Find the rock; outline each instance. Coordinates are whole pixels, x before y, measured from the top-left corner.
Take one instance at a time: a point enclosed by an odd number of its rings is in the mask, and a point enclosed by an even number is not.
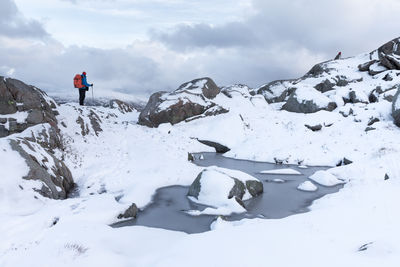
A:
[[[346,102],[355,103],[362,103],[367,104],[367,96],[358,92],[358,93],[355,91],[350,91],[349,94],[348,99],[349,100],[345,99],[345,104]]]
[[[162,123],[168,123],[175,124],[190,118],[203,114],[207,116],[211,114],[220,114],[228,111],[222,108],[216,110],[220,112],[215,112],[216,109],[208,110],[216,106],[216,104],[209,100],[214,98],[221,91],[210,78],[200,78],[186,83],[180,86],[178,89],[171,93],[161,92],[154,93],[150,98],[146,106],[140,114],[138,124],[144,125],[150,127],[157,127]]]
[[[349,83],[349,81],[348,81],[346,76],[341,75],[339,76],[339,75],[334,78],[336,82],[336,86],[343,87],[348,85]]]
[[[338,162],[336,166],[343,166],[348,165],[353,163],[354,162],[344,157],[341,161]]]
[[[394,118],[394,122],[396,126],[400,127],[400,100],[399,96],[400,92],[400,89],[398,89],[398,90],[394,97],[392,104],[392,117]]]
[[[92,128],[97,136],[98,136],[98,133],[103,131],[100,125],[102,122],[99,116],[92,110],[90,110],[90,112],[88,116],[89,117]]]
[[[379,95],[383,93],[383,92],[380,86],[379,86],[371,92],[368,98],[370,103],[374,103],[379,101]]]
[[[282,106],[282,110],[299,113],[314,113],[321,110],[325,110],[330,111],[334,110],[337,106],[335,102],[333,102],[327,97],[323,95],[314,89],[312,88],[299,88],[293,93],[289,97],[286,103]]]
[[[387,173],[386,173],[384,177],[384,180],[389,180],[389,177]]]
[[[372,130],[376,130],[376,128],[372,127],[367,127],[365,130],[365,132],[372,131]]]
[[[135,203],[132,203],[132,204],[123,214],[119,214],[117,218],[120,219],[136,218],[138,211],[138,209]]]
[[[375,117],[376,118],[370,118],[369,123],[368,121],[368,126],[370,126],[374,124],[375,123],[380,121],[380,119]]]
[[[194,157],[193,154],[189,153],[188,154],[188,161],[193,162],[194,161]]]
[[[203,78],[201,78],[190,81],[183,84],[174,92],[178,93],[183,92],[185,91],[204,95],[205,98],[211,99],[215,98],[220,92],[221,91],[219,87],[217,86],[213,80],[207,77]]]
[[[392,81],[393,79],[393,78],[390,74],[390,73],[386,74],[382,79],[385,81]]]
[[[64,163],[56,158],[55,156],[44,149],[34,145],[30,142],[26,140],[10,140],[10,144],[13,150],[17,151],[26,162],[29,168],[29,173],[23,178],[29,180],[40,180],[43,184],[41,188],[37,190],[41,195],[54,199],[63,199],[67,198],[69,192],[73,189],[74,185],[71,173]],[[41,154],[42,162],[34,156],[38,154]],[[51,162],[55,162],[51,167]],[[29,148],[26,150],[23,148],[25,147]]]
[[[197,139],[199,142],[205,145],[209,146],[214,147],[217,153],[225,153],[229,151],[231,149],[223,145],[213,141],[203,140]]]
[[[375,63],[369,67],[369,74],[372,76],[376,75],[388,70],[383,64],[379,63]]]
[[[361,71],[368,71],[370,66],[376,63],[377,62],[379,61],[376,60],[373,60],[369,61],[365,63],[358,65],[358,69]]]
[[[243,201],[259,195],[263,193],[263,184],[257,179],[245,173],[238,171],[215,167],[208,167],[199,174],[189,188],[188,194],[186,195],[196,198],[201,203],[206,205],[217,206],[222,202],[229,203],[231,199],[244,207]],[[212,203],[217,199],[217,203]]]
[[[9,131],[5,128],[5,126],[0,124],[0,138],[5,137],[9,135]]]
[[[34,109],[36,110],[31,110],[28,115],[27,119],[27,123],[34,125],[39,124],[43,122],[44,118],[43,114],[41,110],[38,110]]]
[[[318,131],[322,129],[322,125],[320,124],[312,126],[306,124],[305,127],[313,131]]]
[[[264,85],[257,89],[257,94],[259,94],[263,95],[265,99],[268,103],[272,103],[283,102],[290,93],[293,92],[293,89],[289,89],[290,84],[291,80],[277,80]]]
[[[327,79],[322,82],[318,84],[314,87],[315,89],[322,93],[324,93],[328,91],[333,90],[333,88],[335,85],[336,84],[332,83]]]
[[[128,103],[117,99],[112,99],[114,100],[110,100],[109,105],[111,108],[115,108],[119,110],[120,112],[124,114],[127,113],[132,112],[136,109],[132,105]]]

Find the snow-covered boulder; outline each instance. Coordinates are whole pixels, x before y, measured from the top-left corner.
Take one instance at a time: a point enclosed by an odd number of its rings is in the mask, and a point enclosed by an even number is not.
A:
[[[135,107],[129,103],[116,99],[112,99],[111,101],[110,99],[109,106],[112,108],[118,109],[122,114],[129,113],[129,112],[133,112],[135,109]]]
[[[293,92],[295,88],[291,87],[292,85],[289,80],[276,80],[278,81],[274,81],[262,86],[257,89],[257,94],[259,94],[263,95],[265,99],[268,103],[272,103],[283,102],[291,92]]]
[[[326,171],[322,171],[322,170],[316,172],[308,178],[310,179],[321,185],[326,186],[335,186],[341,184],[345,183],[344,182],[343,180],[339,179],[334,175]]]
[[[263,184],[257,179],[247,174],[240,171],[221,168],[213,166],[205,169],[200,173],[190,187],[188,192],[188,196],[195,201],[199,203],[217,208],[226,208],[234,212],[241,212],[245,211],[243,201],[259,195],[263,192]]]
[[[220,90],[210,78],[201,78],[183,84],[176,90],[170,93],[164,92],[158,92],[153,94],[150,98],[146,106],[139,115],[139,124],[151,127],[158,127],[159,124],[170,122],[168,123],[175,124],[188,119],[194,119],[193,117],[204,115],[205,116],[212,116],[227,112],[229,111],[219,106],[211,100],[219,94]]]
[[[317,190],[318,188],[317,186],[310,181],[305,181],[301,183],[297,188],[299,190],[309,192],[313,192]]]
[[[399,128],[400,126],[400,97],[399,99],[400,91],[400,86],[397,92],[394,97],[392,104],[392,116],[394,120],[395,126],[396,124]]]
[[[336,103],[331,101],[330,99],[313,88],[305,86],[299,88],[289,96],[289,98],[286,103],[282,106],[282,110],[299,113],[313,113],[322,110],[332,111],[337,107]]]

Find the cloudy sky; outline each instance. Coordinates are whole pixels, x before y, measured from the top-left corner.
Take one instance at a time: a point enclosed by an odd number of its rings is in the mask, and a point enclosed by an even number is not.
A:
[[[387,41],[400,36],[398,17],[400,10],[400,0],[239,0],[235,1],[227,0],[0,0],[0,75],[11,76],[52,92],[75,92],[72,87],[72,79],[75,74],[85,70],[88,74],[88,81],[94,83],[96,90],[116,91],[140,95],[147,95],[155,91],[176,89],[182,82],[205,76],[211,77],[220,85],[241,83],[256,87],[273,80],[299,77],[318,62],[330,59],[340,50],[345,57],[371,51]]]

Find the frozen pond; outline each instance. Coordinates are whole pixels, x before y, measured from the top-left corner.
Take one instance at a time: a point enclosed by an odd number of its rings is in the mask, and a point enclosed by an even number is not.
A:
[[[227,220],[239,220],[243,218],[257,218],[276,219],[286,217],[294,214],[308,211],[307,207],[311,205],[312,201],[328,194],[337,192],[343,185],[328,187],[316,184],[318,188],[315,192],[300,191],[297,187],[316,171],[328,169],[325,167],[312,167],[304,168],[294,165],[278,165],[270,163],[256,162],[244,160],[238,160],[224,157],[220,154],[214,153],[196,153],[194,163],[200,166],[208,167],[214,165],[220,167],[239,170],[247,173],[259,179],[264,185],[264,194],[245,202],[247,212],[242,214],[235,214],[228,217],[223,217]],[[189,233],[198,233],[210,230],[210,225],[216,218],[216,216],[205,215],[193,216],[186,214],[185,211],[190,210],[202,210],[207,207],[192,202],[186,196],[189,187],[179,186],[169,186],[157,190],[152,202],[144,210],[139,212],[136,219],[122,222],[112,225],[116,227],[139,225],[181,231]],[[302,174],[263,174],[259,172],[269,170],[278,170],[280,169],[290,169],[298,172]]]

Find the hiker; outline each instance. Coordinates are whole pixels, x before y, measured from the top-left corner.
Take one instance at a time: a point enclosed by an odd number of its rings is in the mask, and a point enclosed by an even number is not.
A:
[[[80,105],[84,105],[84,101],[86,92],[87,91],[90,89],[87,87],[93,86],[93,84],[88,84],[86,76],[86,72],[83,72],[81,75],[77,74],[74,79],[74,87],[79,89],[79,103]]]
[[[341,52],[339,52],[334,59],[335,60],[337,60],[341,59]]]

